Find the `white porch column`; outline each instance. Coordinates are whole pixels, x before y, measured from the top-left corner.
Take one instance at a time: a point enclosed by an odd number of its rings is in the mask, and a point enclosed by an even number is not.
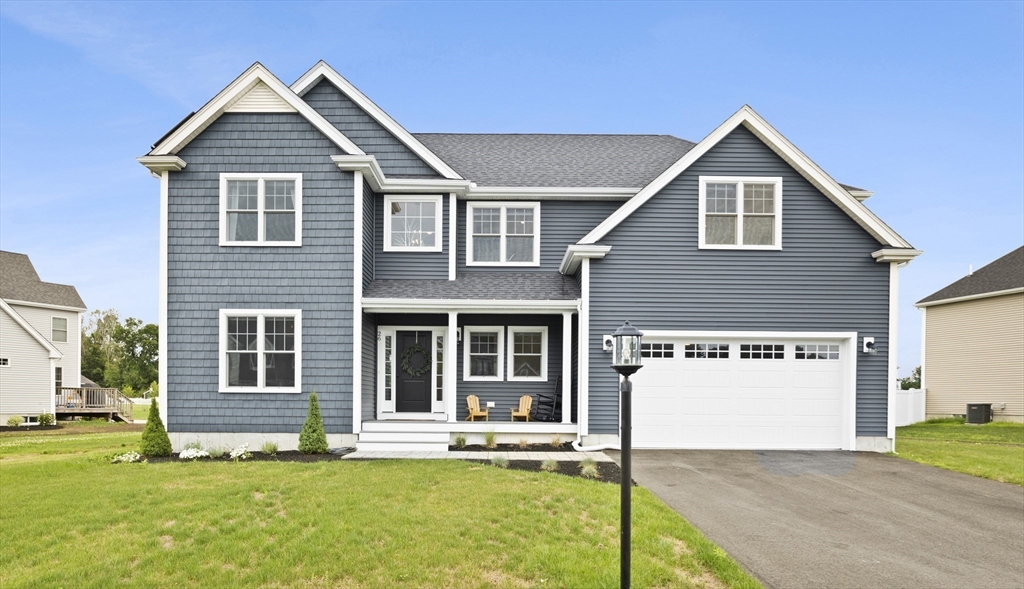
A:
[[[458,313],[451,310],[448,314],[448,335],[445,347],[444,367],[445,377],[445,402],[447,421],[451,423],[457,422],[457,368],[458,348],[457,321]]]
[[[571,360],[572,348],[572,312],[562,312],[563,326],[563,332],[562,337],[563,341],[562,360],[562,406],[561,411],[563,424],[569,424],[572,422],[571,415],[572,410],[571,393],[572,364]]]

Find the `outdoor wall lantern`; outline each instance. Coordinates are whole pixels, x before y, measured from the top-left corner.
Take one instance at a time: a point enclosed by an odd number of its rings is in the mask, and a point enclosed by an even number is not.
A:
[[[626,589],[630,588],[631,546],[631,400],[632,384],[628,377],[641,369],[641,339],[643,334],[627,321],[613,333],[612,366],[623,378],[620,386],[621,398],[621,436],[620,527],[620,588]]]

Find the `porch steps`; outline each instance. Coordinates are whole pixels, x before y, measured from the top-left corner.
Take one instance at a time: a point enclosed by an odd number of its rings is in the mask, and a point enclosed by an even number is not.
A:
[[[384,452],[447,452],[450,438],[448,431],[438,432],[412,431],[362,431],[356,444],[357,451]]]

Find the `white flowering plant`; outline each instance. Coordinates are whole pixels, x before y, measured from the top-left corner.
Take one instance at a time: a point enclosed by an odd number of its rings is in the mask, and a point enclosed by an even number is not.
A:
[[[112,463],[135,463],[144,461],[141,455],[137,452],[132,451],[123,454],[117,455],[112,458]]]
[[[211,456],[207,451],[197,448],[191,447],[183,450],[179,455],[179,459],[184,460],[197,460],[201,458],[207,458]]]
[[[249,447],[248,443],[246,443],[233,449],[228,456],[234,461],[243,460],[250,458],[251,454],[248,449]]]

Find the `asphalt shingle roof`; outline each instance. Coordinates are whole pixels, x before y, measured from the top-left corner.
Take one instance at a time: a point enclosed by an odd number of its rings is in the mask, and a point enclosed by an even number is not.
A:
[[[580,289],[572,277],[562,275],[557,272],[534,272],[530,273],[502,272],[474,272],[458,276],[455,281],[427,279],[373,280],[364,290],[363,297],[368,298],[428,299],[534,300],[574,300],[580,298]]]
[[[531,134],[470,134],[416,133],[415,137],[465,178],[483,186],[564,187],[613,187],[640,188],[646,185],[692,148],[695,143],[667,135]]]
[[[80,308],[87,308],[74,286],[51,283],[41,281],[33,265],[27,255],[4,251],[0,251],[0,298],[5,299]]]
[[[1024,245],[933,294],[919,301],[917,304],[1020,288],[1024,288]]]

